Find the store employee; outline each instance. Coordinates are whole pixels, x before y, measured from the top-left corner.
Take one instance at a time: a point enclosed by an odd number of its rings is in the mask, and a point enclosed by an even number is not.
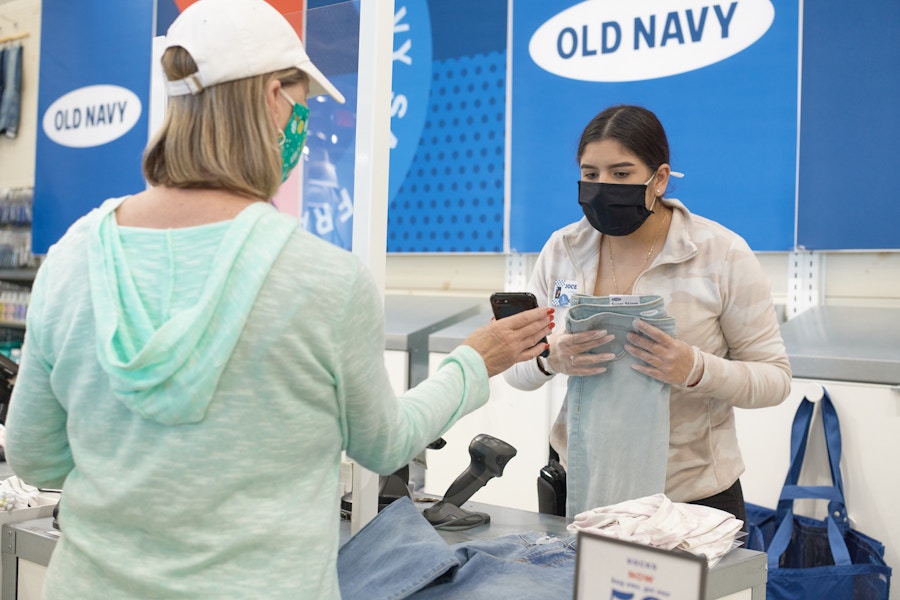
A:
[[[780,404],[790,392],[791,370],[772,301],[770,285],[755,255],[741,237],[719,224],[690,212],[684,203],[665,196],[671,172],[668,141],[661,122],[649,109],[623,104],[602,111],[585,126],[576,151],[581,180],[570,201],[579,203],[586,217],[553,233],[538,257],[528,287],[541,304],[557,308],[557,316],[567,321],[550,340],[550,355],[542,362],[519,363],[504,375],[509,383],[522,390],[536,389],[558,374],[568,375],[568,392],[549,442],[567,468],[568,515],[652,493],[665,492],[673,501],[697,503],[725,510],[744,521],[744,503],[739,478],[744,469],[735,429],[734,408],[760,408]],[[570,304],[577,293],[589,304],[614,303],[616,297],[624,307],[658,298],[660,302],[626,320],[628,332],[597,329],[573,333]],[[652,469],[659,472],[658,487],[630,497],[601,497],[615,482],[626,486]],[[657,409],[637,408],[654,382],[666,391],[665,404]],[[658,454],[634,468],[622,468],[638,454],[661,444]],[[674,336],[653,324],[662,309],[674,320]],[[650,419],[664,426],[658,435],[635,436],[634,431],[647,431]],[[631,362],[623,375],[620,361]],[[722,202],[728,202],[728,190],[722,190]]]

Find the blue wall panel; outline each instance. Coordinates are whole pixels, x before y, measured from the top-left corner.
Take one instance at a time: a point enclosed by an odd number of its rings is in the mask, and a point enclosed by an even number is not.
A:
[[[804,4],[800,139],[800,157],[797,244],[809,250],[876,249],[900,249],[900,202],[897,198],[896,177],[900,128],[900,45],[896,32],[900,24],[900,3],[895,0],[868,0],[864,2],[848,2],[836,0],[818,0]]]

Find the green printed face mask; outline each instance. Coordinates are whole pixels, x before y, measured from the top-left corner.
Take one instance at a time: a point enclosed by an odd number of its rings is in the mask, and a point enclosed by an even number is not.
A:
[[[281,148],[282,162],[282,183],[288,178],[291,172],[299,162],[307,135],[308,127],[308,119],[310,112],[307,106],[297,103],[281,88],[280,93],[292,106],[292,113],[284,130],[280,137],[279,144]]]

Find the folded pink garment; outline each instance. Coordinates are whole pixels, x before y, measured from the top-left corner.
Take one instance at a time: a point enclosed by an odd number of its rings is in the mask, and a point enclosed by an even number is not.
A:
[[[735,546],[735,539],[743,523],[728,512],[705,506],[672,502],[664,493],[627,501],[579,513],[568,527],[571,532],[584,531],[670,550],[678,549],[706,556],[711,566]]]

